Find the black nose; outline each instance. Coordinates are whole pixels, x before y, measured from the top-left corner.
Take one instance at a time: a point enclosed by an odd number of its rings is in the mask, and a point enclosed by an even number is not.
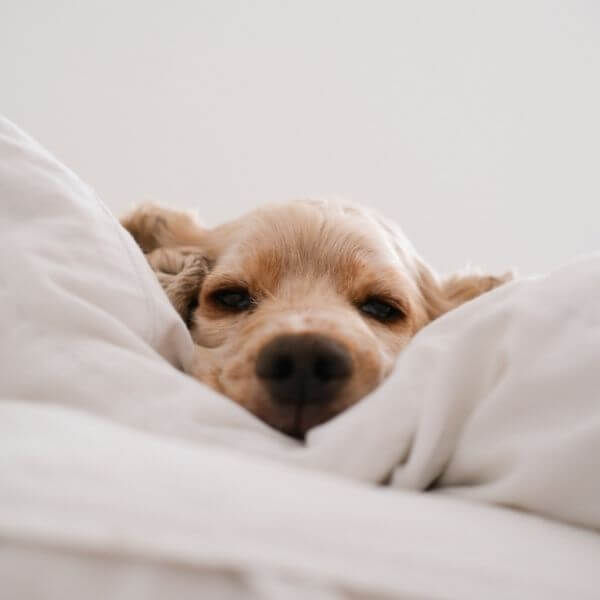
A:
[[[264,383],[270,392],[272,399],[281,403],[322,403],[332,399],[352,374],[352,360],[348,351],[343,345],[328,337],[315,334],[280,335],[263,347],[258,356],[256,364],[256,374]]]

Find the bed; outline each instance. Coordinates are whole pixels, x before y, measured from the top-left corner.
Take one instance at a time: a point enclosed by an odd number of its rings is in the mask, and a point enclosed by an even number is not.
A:
[[[194,360],[194,347],[183,323],[171,307],[138,248],[90,188],[26,134],[5,119],[0,121],[0,332],[0,586],[6,599],[125,598],[397,599],[599,598],[600,591],[600,256],[585,256],[547,275],[515,281],[453,311],[421,331],[402,354],[394,374],[373,394],[334,420],[311,431],[304,444],[287,438],[185,374]]]

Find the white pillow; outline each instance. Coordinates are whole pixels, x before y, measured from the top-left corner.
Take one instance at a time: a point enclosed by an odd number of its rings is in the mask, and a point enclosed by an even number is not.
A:
[[[120,335],[127,345],[134,343],[145,354],[152,347],[174,364],[180,365],[190,351],[185,330],[170,308],[153,278],[148,276],[148,267],[128,235],[90,189],[35,142],[3,119],[0,123],[0,191],[2,198],[0,229],[3,247],[2,270],[6,282],[7,306],[18,312],[13,315],[2,314],[4,332],[13,335],[14,346],[23,347],[45,343],[64,350],[66,336],[71,342],[75,336],[86,356],[89,348],[82,342],[119,343]],[[75,361],[89,360],[68,348]],[[26,370],[32,374],[32,364]],[[14,375],[19,380],[18,370]]]

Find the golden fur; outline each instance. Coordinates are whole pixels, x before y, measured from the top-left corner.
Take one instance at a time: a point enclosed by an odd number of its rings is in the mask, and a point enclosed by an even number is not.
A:
[[[302,435],[307,429],[338,414],[373,390],[390,372],[399,353],[423,326],[447,311],[509,280],[510,273],[497,278],[470,270],[441,279],[417,254],[400,229],[367,209],[340,201],[312,201],[307,200],[259,208],[246,216],[213,229],[203,228],[193,215],[153,205],[143,205],[121,220],[145,253],[176,310],[186,322],[199,350],[192,375],[233,399],[271,425],[283,431]],[[255,370],[257,357],[264,346],[281,334],[318,334],[334,340],[348,351],[354,369],[341,394],[324,403],[306,406],[301,416],[271,400]],[[250,309],[234,313],[213,300],[216,292],[229,288],[249,290],[253,301]],[[399,309],[402,318],[383,323],[358,309],[367,298],[381,299]]]

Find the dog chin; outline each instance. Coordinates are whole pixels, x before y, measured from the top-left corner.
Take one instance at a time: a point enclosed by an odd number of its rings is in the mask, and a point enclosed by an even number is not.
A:
[[[307,432],[314,427],[328,421],[338,414],[332,410],[326,411],[322,406],[311,404],[290,405],[284,406],[278,406],[271,410],[265,415],[256,415],[271,426],[285,434],[298,440],[304,440]]]

